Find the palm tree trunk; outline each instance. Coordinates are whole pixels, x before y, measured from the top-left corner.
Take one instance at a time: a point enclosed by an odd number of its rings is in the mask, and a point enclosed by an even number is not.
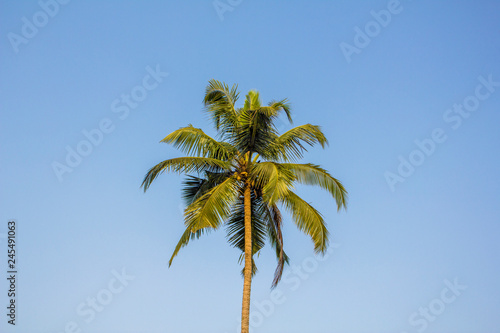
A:
[[[252,271],[252,236],[251,213],[251,186],[247,184],[244,191],[244,205],[245,213],[244,217],[245,231],[245,255],[244,278],[242,309],[241,329],[241,333],[249,333],[249,324],[250,302]]]

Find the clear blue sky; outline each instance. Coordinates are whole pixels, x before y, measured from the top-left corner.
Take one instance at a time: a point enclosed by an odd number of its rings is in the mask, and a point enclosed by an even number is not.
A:
[[[220,0],[217,11],[212,1],[62,1],[1,1],[0,17],[0,159],[0,263],[5,277],[7,220],[18,220],[17,327],[7,324],[7,280],[0,281],[1,333],[122,332],[237,333],[241,305],[242,283],[237,251],[227,244],[223,229],[192,243],[181,251],[169,270],[166,264],[183,230],[179,175],[163,175],[145,195],[139,185],[150,166],[181,154],[159,141],[167,134],[190,123],[213,133],[201,106],[202,97],[209,78],[238,84],[242,94],[258,88],[264,101],[288,97],[292,103],[295,124],[311,123],[321,125],[331,144],[327,149],[313,148],[306,155],[306,161],[320,164],[343,182],[350,195],[348,211],[337,213],[331,198],[319,189],[301,188],[299,193],[324,214],[334,243],[331,254],[321,261],[313,256],[313,245],[287,218],[284,243],[293,265],[274,295],[269,292],[276,260],[267,246],[257,260],[259,270],[252,287],[253,332],[271,333],[334,332],[358,333],[469,332],[500,333],[500,271],[497,258],[500,252],[500,157],[500,1],[278,1]]]

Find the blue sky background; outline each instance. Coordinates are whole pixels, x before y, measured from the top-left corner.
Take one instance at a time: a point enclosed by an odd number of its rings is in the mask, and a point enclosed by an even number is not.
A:
[[[212,1],[69,1],[44,23],[39,2],[2,0],[0,14],[0,115],[0,241],[2,269],[5,273],[7,220],[17,219],[19,268],[16,328],[6,323],[7,280],[0,282],[1,332],[47,333],[76,332],[238,332],[241,305],[242,282],[237,250],[228,246],[223,230],[193,242],[181,251],[169,270],[166,264],[183,230],[179,175],[162,175],[145,195],[139,187],[146,171],[156,163],[181,154],[159,141],[167,134],[190,123],[213,133],[201,104],[207,81],[212,78],[238,84],[243,97],[249,89],[258,89],[264,101],[289,97],[293,107],[295,124],[320,124],[331,144],[327,149],[311,148],[304,160],[322,165],[343,182],[350,194],[348,212],[337,213],[331,199],[319,189],[301,188],[299,193],[323,212],[332,235],[332,252],[321,262],[313,256],[312,242],[287,219],[285,229],[285,247],[295,268],[303,266],[302,273],[290,270],[278,288],[280,304],[269,305],[275,258],[267,246],[257,260],[259,271],[252,285],[253,332],[394,332],[500,332],[500,270],[498,264],[500,225],[500,157],[500,85],[455,129],[443,117],[447,111],[474,94],[481,76],[500,83],[500,1],[402,1],[386,26],[372,32],[369,44],[347,59],[340,47],[343,42],[354,46],[355,28],[373,27],[371,11],[387,10],[388,1],[232,1],[230,8],[219,16]],[[67,145],[75,150],[85,137],[81,131],[95,129],[106,117],[114,127],[82,162],[59,180],[53,169],[53,162],[65,163]],[[409,177],[391,187],[385,179],[386,172],[398,174],[399,156],[419,158],[415,141],[427,139],[440,127],[446,137]],[[148,66],[169,74],[122,120],[110,105],[142,83]],[[23,18],[32,23],[34,15],[41,25],[25,42],[13,47],[12,33],[22,37]],[[124,270],[130,278],[118,293],[110,293],[110,285],[119,288],[113,274]],[[98,297],[106,304],[90,319],[88,299]],[[464,286],[453,295],[446,283]],[[431,320],[418,312],[430,307]],[[280,130],[291,128],[283,121]]]

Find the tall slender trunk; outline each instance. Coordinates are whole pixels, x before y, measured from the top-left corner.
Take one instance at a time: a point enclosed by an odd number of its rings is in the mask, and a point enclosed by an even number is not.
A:
[[[241,329],[241,333],[249,333],[249,324],[250,302],[252,271],[252,236],[251,213],[251,188],[250,184],[246,184],[244,192],[244,212],[245,210],[244,218],[245,232],[244,236],[245,242],[245,255],[244,278],[242,309]]]

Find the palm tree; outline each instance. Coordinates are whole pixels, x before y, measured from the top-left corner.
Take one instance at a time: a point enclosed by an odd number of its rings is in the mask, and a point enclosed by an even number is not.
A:
[[[169,262],[169,267],[179,250],[192,240],[211,230],[226,226],[228,240],[231,245],[241,250],[240,262],[244,259],[244,267],[242,273],[244,279],[242,309],[241,333],[249,333],[249,321],[251,280],[257,269],[252,257],[264,247],[267,238],[276,252],[277,264],[272,289],[280,281],[284,266],[289,260],[283,248],[282,217],[278,205],[288,210],[298,228],[312,238],[315,252],[324,254],[328,244],[328,232],[322,215],[293,191],[295,184],[317,185],[330,193],[335,200],[338,210],[346,207],[347,193],[341,183],[318,165],[295,163],[302,157],[307,145],[312,146],[318,143],[324,148],[328,141],[318,126],[308,124],[295,127],[279,135],[274,122],[283,112],[291,123],[290,107],[286,99],[272,102],[263,107],[257,91],[249,91],[242,108],[235,107],[239,95],[236,84],[230,88],[227,84],[211,79],[206,89],[203,105],[213,121],[218,134],[218,141],[191,125],[179,129],[166,136],[161,142],[168,143],[185,152],[189,156],[164,160],[150,169],[143,180],[142,186],[145,192],[157,177],[165,171],[187,174],[183,187],[183,197],[186,203],[184,218],[186,229],[176,247]]]

